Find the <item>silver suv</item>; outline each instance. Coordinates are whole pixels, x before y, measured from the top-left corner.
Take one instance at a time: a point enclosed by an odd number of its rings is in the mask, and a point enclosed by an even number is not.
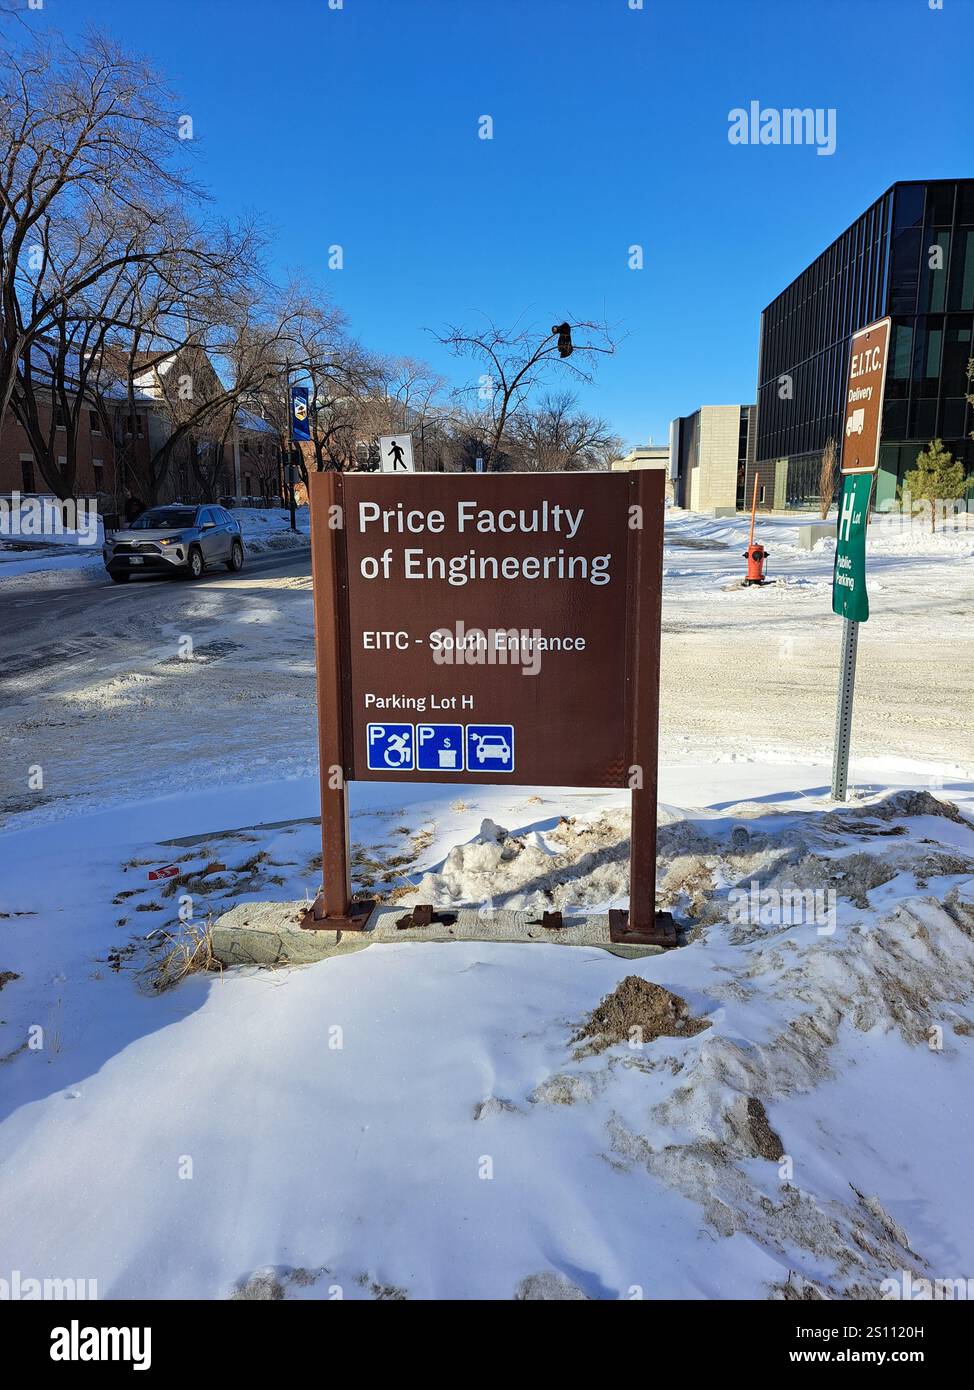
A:
[[[150,509],[138,517],[129,530],[116,533],[106,540],[103,550],[104,563],[112,580],[118,583],[128,582],[133,574],[179,574],[187,578],[198,579],[206,568],[222,563],[232,572],[241,571],[244,561],[244,548],[240,525],[223,507],[213,504],[202,506],[171,504]]]

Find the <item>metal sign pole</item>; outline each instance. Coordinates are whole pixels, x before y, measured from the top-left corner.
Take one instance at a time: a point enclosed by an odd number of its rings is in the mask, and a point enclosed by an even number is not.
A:
[[[316,523],[312,527],[312,563],[316,654],[318,734],[319,740],[323,890],[301,922],[304,929],[360,930],[374,903],[370,902],[352,902],[349,850],[347,771],[350,757],[346,741],[342,679],[348,661],[344,654],[345,636],[342,630],[345,526],[332,524],[335,517],[344,518],[344,477],[336,473],[312,473],[310,477],[309,503]]]
[[[844,618],[840,664],[832,784],[832,798],[844,802],[847,798],[847,788],[853,702],[859,622]]]
[[[633,766],[639,776],[631,791],[630,889],[629,910],[609,910],[610,939],[613,943],[677,945],[676,932],[670,913],[657,912],[656,899],[658,802],[657,797],[661,608],[664,496],[665,479],[660,469],[639,470],[632,476],[631,493],[642,516],[642,528],[631,532],[634,612],[630,685]]]
[[[853,701],[859,625],[870,617],[866,581],[866,534],[872,490],[879,463],[886,372],[892,320],[887,316],[858,330],[850,340],[841,464],[843,487],[837,526],[831,610],[843,619],[843,630],[836,717],[832,788],[833,799],[845,802],[847,789]]]

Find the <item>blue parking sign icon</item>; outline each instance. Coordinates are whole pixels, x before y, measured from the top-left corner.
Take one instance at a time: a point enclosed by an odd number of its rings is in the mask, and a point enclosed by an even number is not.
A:
[[[417,769],[423,771],[462,771],[464,766],[464,730],[461,724],[418,724],[416,728],[416,747]]]
[[[473,772],[512,772],[514,768],[514,730],[512,725],[468,725],[466,727],[466,754],[467,770]]]
[[[369,723],[366,730],[367,742],[367,765],[370,770],[394,771],[413,771],[415,764],[415,751],[412,724],[390,723]]]

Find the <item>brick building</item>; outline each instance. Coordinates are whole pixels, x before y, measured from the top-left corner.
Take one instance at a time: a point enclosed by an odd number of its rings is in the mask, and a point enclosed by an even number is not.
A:
[[[154,358],[137,361],[131,396],[120,380],[101,381],[78,405],[77,397],[67,396],[67,409],[55,403],[53,392],[43,389],[44,350],[41,344],[32,355],[37,403],[38,431],[44,442],[43,455],[65,466],[72,417],[78,418],[74,435],[74,496],[95,499],[102,514],[123,513],[128,499],[152,502],[216,500],[219,496],[259,498],[269,502],[280,496],[280,449],[276,430],[258,415],[241,407],[203,429],[186,433],[167,456],[160,453],[178,426],[177,414],[165,388],[166,373],[185,365],[176,354],[158,364]],[[0,495],[53,495],[52,481],[45,476],[26,429],[9,409],[0,434]],[[198,389],[222,389],[208,360],[202,354],[193,364]],[[116,376],[123,376],[120,360],[115,361]]]

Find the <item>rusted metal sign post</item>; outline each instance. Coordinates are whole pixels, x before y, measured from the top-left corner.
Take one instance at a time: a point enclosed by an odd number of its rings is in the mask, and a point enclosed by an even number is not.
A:
[[[304,923],[308,927],[362,928],[373,904],[351,900],[347,787],[358,780],[632,788],[630,911],[610,914],[614,940],[675,942],[672,925],[655,913],[660,614],[664,483],[661,470],[622,474],[313,474],[310,489],[321,777],[323,890]]]

